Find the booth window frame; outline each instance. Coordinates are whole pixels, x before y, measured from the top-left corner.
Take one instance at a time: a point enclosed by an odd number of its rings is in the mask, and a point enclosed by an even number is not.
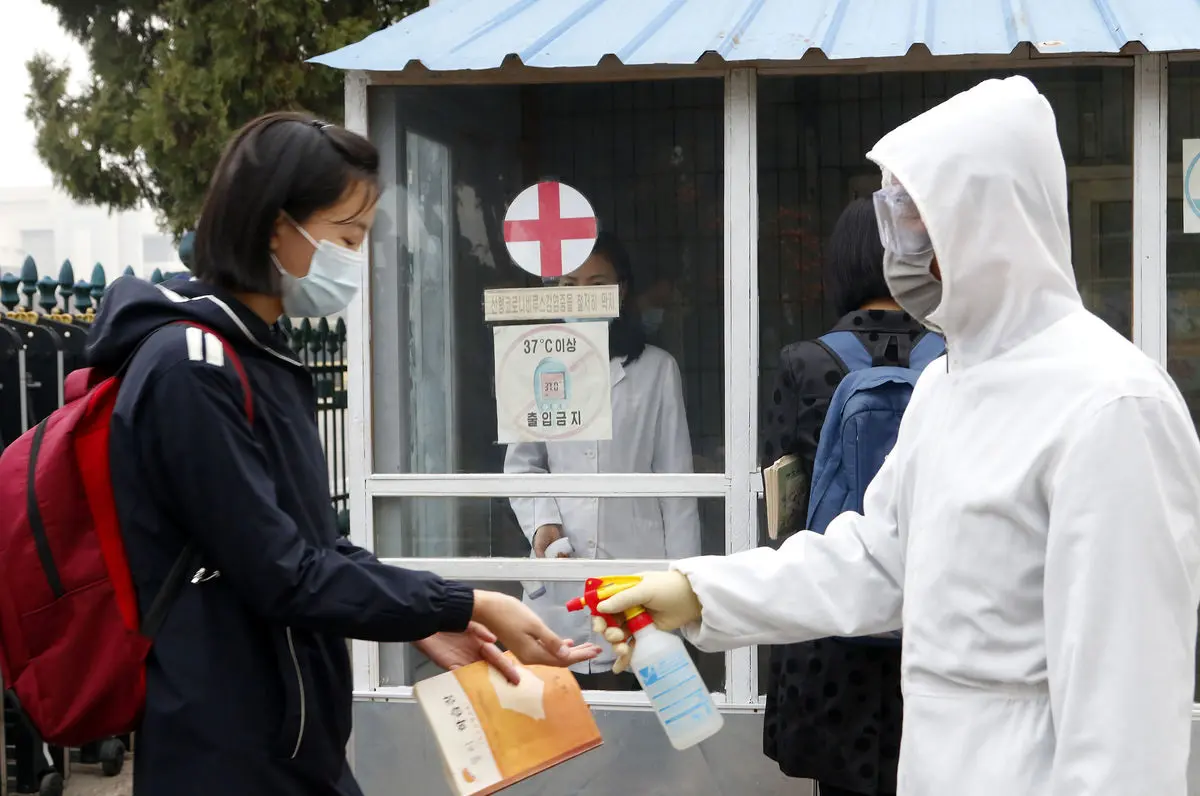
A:
[[[346,127],[367,135],[370,86],[423,84],[612,82],[672,78],[720,78],[724,81],[723,201],[725,468],[722,474],[522,475],[490,474],[396,474],[373,472],[371,406],[371,319],[368,293],[361,293],[347,311],[349,387],[348,479],[353,542],[369,550],[375,548],[374,501],[387,498],[553,496],[615,497],[628,495],[718,497],[725,501],[725,553],[734,553],[756,545],[761,481],[758,470],[759,361],[757,86],[759,76],[868,72],[1024,69],[1090,65],[1134,69],[1133,238],[1133,339],[1142,350],[1166,366],[1167,81],[1169,60],[1193,60],[1195,55],[1042,56],[1024,44],[1004,57],[940,57],[912,54],[903,58],[833,62],[820,58],[787,64],[735,67],[703,58],[695,67],[667,69],[601,66],[593,69],[541,70],[509,65],[488,73],[346,73]],[[665,568],[667,561],[623,560],[534,561],[523,558],[387,558],[388,564],[434,571],[446,577],[474,581],[535,579],[563,581]],[[725,690],[715,695],[723,711],[758,711],[763,707],[756,649],[751,647],[725,653]],[[410,700],[411,686],[380,686],[379,644],[352,641],[354,692],[357,699]],[[616,708],[649,707],[641,692],[585,692],[590,704]]]

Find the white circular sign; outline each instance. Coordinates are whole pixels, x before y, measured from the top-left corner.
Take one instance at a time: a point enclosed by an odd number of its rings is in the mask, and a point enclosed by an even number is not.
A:
[[[494,327],[495,374],[498,441],[504,443],[527,441],[607,440],[612,438],[611,376],[608,346],[608,324],[583,322],[575,324],[551,324]]]
[[[514,200],[509,207],[504,222],[504,238],[511,257],[523,270],[543,278],[556,278],[572,272],[582,265],[593,249],[597,235],[597,220],[589,202],[579,191],[561,182],[543,181],[527,187]]]

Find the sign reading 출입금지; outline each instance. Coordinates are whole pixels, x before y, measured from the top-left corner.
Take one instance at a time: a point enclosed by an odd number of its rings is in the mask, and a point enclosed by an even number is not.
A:
[[[484,313],[486,322],[509,321],[530,321],[562,318],[585,319],[589,320],[615,318],[620,314],[620,294],[618,285],[593,285],[587,286],[492,289],[484,292]]]
[[[493,328],[497,417],[497,439],[498,443],[611,440],[612,436],[611,382],[607,324],[602,322],[578,322],[497,327]]]

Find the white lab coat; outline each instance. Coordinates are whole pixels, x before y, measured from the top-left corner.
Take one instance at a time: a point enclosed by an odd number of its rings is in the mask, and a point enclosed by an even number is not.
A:
[[[611,361],[613,440],[596,442],[520,443],[507,448],[505,473],[692,473],[692,454],[679,369],[670,353],[648,345],[641,356],[626,367],[619,358]],[[511,506],[528,540],[539,526],[560,523],[578,558],[607,559],[616,558],[673,559],[700,554],[700,528],[696,498],[543,498],[512,498]],[[600,657],[572,668],[582,673],[609,672],[614,658],[610,646],[591,631],[588,612],[568,613],[564,603],[582,593],[582,583],[546,581],[546,594],[535,600],[525,599],[556,632],[579,643],[590,640],[604,648]]]
[[[906,711],[897,789],[901,796],[1186,796],[1200,566],[1200,445],[1182,398],[1165,371],[1082,307],[1071,272],[1066,178],[1052,111],[1027,80],[990,81],[909,122],[884,138],[868,156],[891,171],[913,196],[930,231],[944,280],[942,303],[929,319],[946,333],[949,355],[931,364],[919,381],[894,450],[866,494],[864,515],[844,513],[821,535],[801,532],[780,548],[678,562],[699,596],[704,620],[687,632],[705,650],[904,629],[902,675]]]

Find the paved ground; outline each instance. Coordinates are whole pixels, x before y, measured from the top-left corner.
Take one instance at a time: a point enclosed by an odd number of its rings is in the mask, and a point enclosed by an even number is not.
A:
[[[132,796],[132,760],[128,759],[120,776],[109,778],[103,776],[99,766],[89,766],[77,764],[73,766],[64,796]]]

